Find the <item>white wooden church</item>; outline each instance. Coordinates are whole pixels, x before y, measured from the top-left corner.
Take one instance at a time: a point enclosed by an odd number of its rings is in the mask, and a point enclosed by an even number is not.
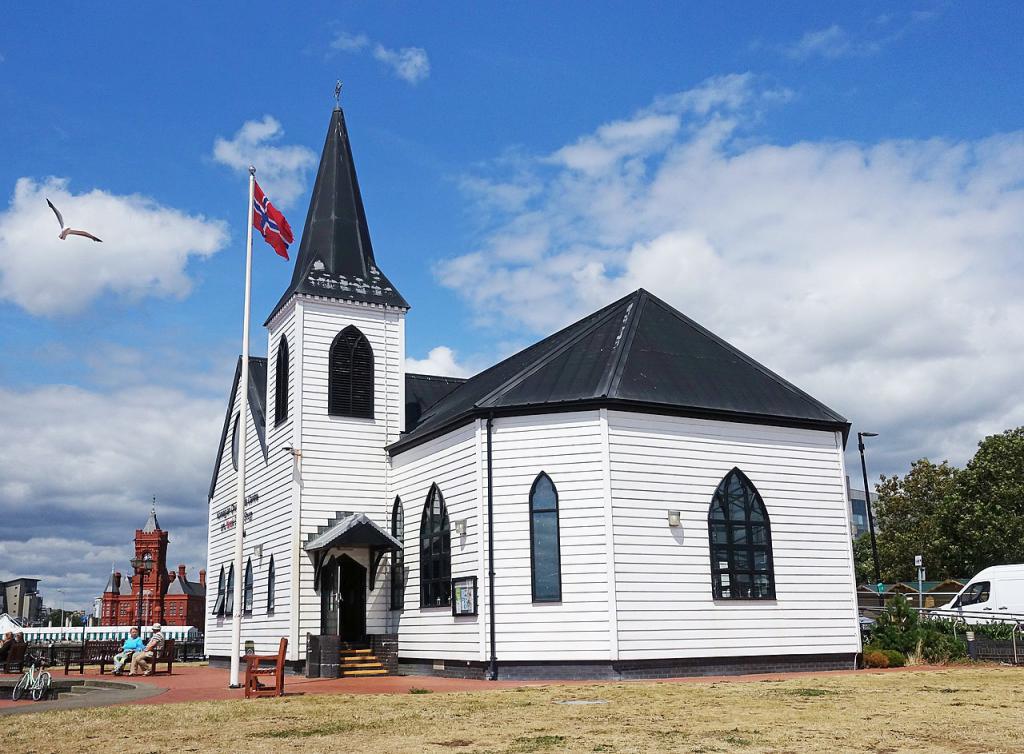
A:
[[[410,306],[381,270],[374,256],[343,112],[337,108],[331,120],[290,284],[266,321],[269,359],[251,358],[248,385],[233,384],[210,488],[206,651],[215,663],[229,658],[232,614],[242,610],[242,641],[258,652],[274,652],[281,637],[289,638],[289,665],[314,675],[338,673],[339,653],[368,647],[386,670],[479,677],[647,677],[690,674],[851,667],[860,648],[843,452],[850,425],[845,419],[644,290],[639,290],[467,380],[412,374],[405,371],[405,319]],[[238,422],[248,422],[244,573],[232,572]],[[244,579],[243,605],[232,604],[234,578]]]

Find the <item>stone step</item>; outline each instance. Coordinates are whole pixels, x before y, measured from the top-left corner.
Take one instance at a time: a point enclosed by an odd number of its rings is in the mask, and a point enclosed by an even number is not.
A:
[[[342,677],[359,676],[373,676],[388,675],[388,670],[382,667],[378,669],[354,670],[346,669],[342,671]]]
[[[372,651],[369,647],[364,649],[344,649],[340,650],[340,655],[343,656],[366,655],[372,654]]]
[[[384,666],[378,661],[370,661],[366,662],[343,663],[339,668],[343,671],[351,669],[374,669],[381,668]]]

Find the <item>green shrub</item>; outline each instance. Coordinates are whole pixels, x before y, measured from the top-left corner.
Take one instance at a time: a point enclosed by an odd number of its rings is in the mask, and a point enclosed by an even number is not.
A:
[[[863,656],[864,666],[871,668],[885,668],[889,667],[889,658],[885,652],[876,648],[865,648]]]
[[[895,650],[881,650],[887,659],[888,663],[888,667],[904,667],[906,664],[906,658],[904,654]]]
[[[982,637],[995,640],[1011,640],[1013,635],[1014,625],[1011,623],[990,623],[986,624],[980,624],[973,627],[976,636]],[[961,628],[960,633],[962,634],[965,629]]]
[[[894,651],[902,655],[903,662],[898,665],[890,660],[890,666],[898,667],[904,665],[907,657],[914,657],[916,662],[922,660],[929,663],[942,663],[966,657],[966,645],[961,627],[954,638],[954,624],[947,620],[922,620],[902,595],[897,595],[888,601],[885,609],[877,620],[877,625],[871,636],[872,647],[885,651]]]

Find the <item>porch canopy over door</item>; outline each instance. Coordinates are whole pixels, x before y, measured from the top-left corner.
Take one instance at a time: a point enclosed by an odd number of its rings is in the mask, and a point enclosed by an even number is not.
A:
[[[385,553],[402,550],[402,544],[363,513],[350,513],[344,512],[338,514],[332,522],[315,534],[304,544],[303,549],[312,556],[314,567],[314,588],[319,591],[321,571],[326,553],[336,547],[369,547],[369,589],[373,589],[375,585],[377,566]]]

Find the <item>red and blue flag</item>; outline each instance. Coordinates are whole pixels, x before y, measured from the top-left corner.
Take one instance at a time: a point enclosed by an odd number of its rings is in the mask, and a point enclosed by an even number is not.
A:
[[[288,247],[294,240],[293,232],[288,222],[283,215],[269,200],[264,194],[258,183],[255,182],[253,200],[253,225],[261,234],[267,243],[272,246],[278,255],[288,260]]]

